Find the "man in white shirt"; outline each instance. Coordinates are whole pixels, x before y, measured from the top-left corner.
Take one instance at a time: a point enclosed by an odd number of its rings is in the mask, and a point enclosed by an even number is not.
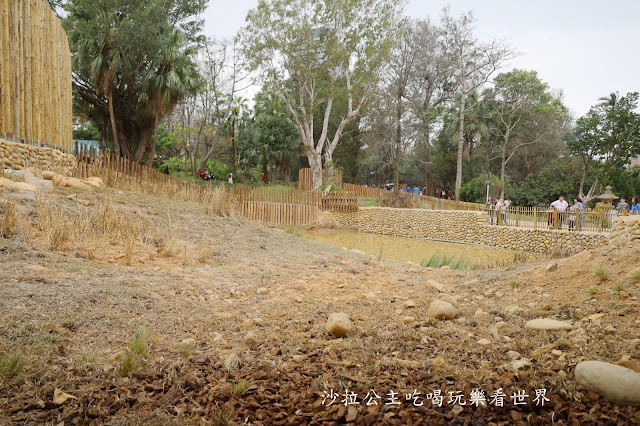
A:
[[[568,206],[568,202],[566,201],[565,200],[563,196],[560,196],[559,199],[551,203],[551,207],[555,208],[558,214],[558,228],[562,228],[562,219],[564,215],[560,213],[562,213],[566,210]]]

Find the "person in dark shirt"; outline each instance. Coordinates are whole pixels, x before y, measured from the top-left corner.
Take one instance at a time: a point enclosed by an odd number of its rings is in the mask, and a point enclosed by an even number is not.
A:
[[[621,202],[616,206],[616,209],[620,215],[628,215],[630,208],[628,203],[627,203],[625,198],[621,198]]]

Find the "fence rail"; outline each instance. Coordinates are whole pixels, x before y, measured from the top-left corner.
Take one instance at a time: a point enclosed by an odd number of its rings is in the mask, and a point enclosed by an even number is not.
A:
[[[479,211],[483,211],[485,208],[484,204],[457,201],[430,196],[421,195],[410,193],[406,194],[416,198],[418,204],[425,208],[437,210],[456,210]],[[374,187],[368,187],[347,183],[343,183],[343,189],[360,197],[379,198],[388,196],[394,192],[387,190]],[[401,193],[405,193],[403,190]]]
[[[77,164],[73,174],[81,179],[96,176],[102,177],[107,185],[112,186],[116,181],[128,183],[129,188],[148,193],[153,184],[160,184],[163,188],[162,194],[187,200],[206,200],[214,189],[223,188],[235,199],[238,213],[248,219],[288,226],[301,226],[317,221],[319,209],[325,205],[331,209],[342,209],[339,211],[351,211],[357,208],[357,197],[352,194],[339,193],[305,192],[299,191],[294,188],[226,186],[196,183],[173,177],[148,167],[124,158],[116,158],[114,154],[106,151],[100,151],[94,147],[76,142],[73,149],[76,154]]]
[[[310,168],[303,168],[299,170],[298,177],[298,189],[301,191],[313,191],[313,185],[312,172]],[[342,170],[334,169],[333,172],[333,185],[337,186],[342,188],[343,186],[342,179],[343,181],[343,174]],[[328,182],[328,171],[323,169],[323,182]]]
[[[279,203],[259,201],[245,201],[239,202],[239,213],[249,220],[257,220],[262,222],[290,226],[300,226],[309,224],[317,220],[318,216],[318,207],[313,205],[286,203]]]
[[[330,192],[322,195],[322,199],[321,206],[322,210],[328,211],[349,212],[353,212],[358,210],[358,198],[354,193],[340,192]]]
[[[66,152],[71,151],[72,128],[71,59],[67,36],[59,19],[44,0],[0,0],[0,137],[17,142],[34,143],[56,147],[61,146]]]
[[[616,216],[616,211],[596,211],[592,209],[558,211],[553,208],[521,207],[508,207],[500,212],[494,209],[487,210],[488,222],[495,225],[510,226],[538,229],[565,229],[573,231],[598,232],[610,231]]]
[[[317,191],[311,192],[300,191],[294,188],[288,188],[267,186],[261,187],[250,187],[236,186],[231,189],[233,194],[237,197],[239,201],[255,201],[309,205],[320,206],[322,199],[322,193]]]

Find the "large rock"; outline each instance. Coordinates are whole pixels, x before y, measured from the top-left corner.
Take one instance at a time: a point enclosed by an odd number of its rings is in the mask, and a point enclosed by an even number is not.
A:
[[[428,313],[429,317],[436,319],[450,320],[454,318],[456,314],[456,309],[451,303],[444,301],[436,300],[431,302],[429,306]]]
[[[529,321],[525,324],[525,328],[529,329],[538,330],[548,330],[552,331],[559,330],[569,330],[574,329],[572,325],[568,323],[556,320],[544,318],[533,319]]]
[[[103,181],[100,177],[92,176],[93,177],[89,177],[84,181],[94,186],[99,187],[104,187],[105,185]]]
[[[598,361],[585,361],[578,364],[575,369],[575,375],[577,382],[589,390],[598,393],[610,401],[618,405],[623,406],[632,405],[630,406],[640,407],[640,374],[639,374],[628,368],[609,363]]]
[[[15,182],[9,179],[4,178],[0,177],[0,187],[7,187],[5,188],[21,191],[25,191],[36,192],[38,188],[25,182]]]
[[[329,333],[336,337],[346,337],[352,328],[351,322],[347,314],[342,312],[340,313],[334,313],[330,314],[326,324],[326,328]]]
[[[83,189],[87,190],[91,187],[85,183],[83,183],[80,179],[74,178],[66,178],[66,184],[65,186],[79,189]]]
[[[64,187],[66,186],[67,180],[64,176],[60,174],[57,174],[53,176],[51,180],[54,185],[57,186]]]
[[[56,173],[52,171],[42,171],[41,174],[42,178],[47,180],[51,180],[57,173]]]
[[[31,179],[35,178],[35,176],[31,171],[27,170],[12,170],[8,172],[8,177],[13,180],[20,179],[26,181],[27,179]]]
[[[49,191],[53,190],[53,184],[49,181],[37,176],[29,170],[12,170],[9,174],[9,178],[20,181],[21,179],[25,183],[34,187],[39,191]]]
[[[25,182],[37,188],[37,190],[42,191],[51,191],[55,188],[51,181],[37,178],[32,180],[31,180]]]

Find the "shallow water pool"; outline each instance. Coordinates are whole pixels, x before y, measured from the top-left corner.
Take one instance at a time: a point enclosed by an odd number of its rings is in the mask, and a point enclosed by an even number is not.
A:
[[[459,263],[461,269],[470,269],[512,265],[542,258],[542,255],[528,252],[474,245],[419,239],[364,233],[353,230],[335,229],[314,229],[297,232],[297,235],[314,240],[320,241],[349,249],[356,249],[379,258],[404,262],[410,261],[419,264],[431,260],[450,259],[452,268]]]

